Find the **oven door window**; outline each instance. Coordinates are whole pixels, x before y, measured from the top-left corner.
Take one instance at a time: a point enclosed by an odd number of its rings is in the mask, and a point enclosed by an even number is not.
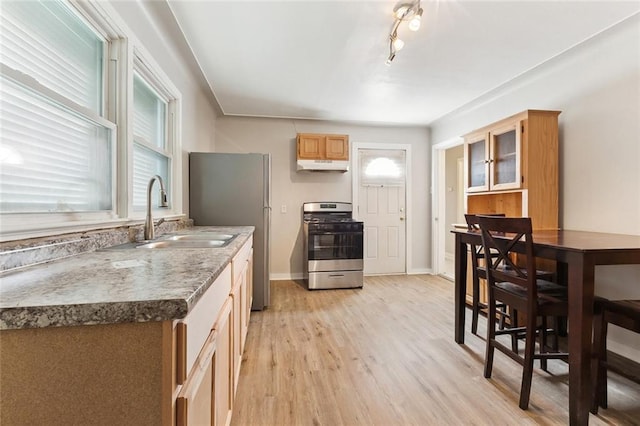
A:
[[[347,259],[362,259],[363,253],[363,232],[320,232],[318,233],[310,233],[308,243],[308,248],[309,260],[324,260]]]

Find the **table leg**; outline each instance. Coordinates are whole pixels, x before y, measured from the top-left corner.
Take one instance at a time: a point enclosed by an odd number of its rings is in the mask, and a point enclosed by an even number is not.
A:
[[[575,253],[568,263],[569,319],[569,403],[570,425],[588,425],[591,394],[590,368],[594,289],[594,264],[583,254]]]
[[[456,343],[463,344],[464,340],[465,314],[466,292],[466,283],[467,279],[466,275],[467,269],[467,244],[462,241],[461,235],[456,233],[455,236],[455,278],[454,283],[455,293],[454,295],[455,317],[454,321],[455,325],[455,339]]]

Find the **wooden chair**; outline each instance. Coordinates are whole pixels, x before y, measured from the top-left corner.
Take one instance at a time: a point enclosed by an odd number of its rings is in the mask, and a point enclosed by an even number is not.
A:
[[[640,334],[640,300],[609,300],[601,298],[596,298],[594,305],[594,333],[593,352],[592,377],[595,381],[593,388],[593,395],[591,412],[597,414],[599,407],[607,408],[607,371],[610,369],[623,376],[633,379],[623,371],[612,367],[607,361],[607,348],[606,343],[608,324],[613,324],[635,332]]]
[[[480,301],[480,279],[486,280],[486,270],[480,266],[480,261],[485,259],[484,251],[482,246],[477,246],[472,244],[470,247],[471,254],[472,286],[473,293],[472,300],[472,313],[471,332],[477,335],[478,320],[480,311],[488,308],[487,304]],[[511,323],[515,325],[517,321],[517,311],[513,309],[509,309],[504,303],[496,302],[499,318],[499,326],[502,330],[505,325],[505,319],[509,318]],[[469,230],[479,231],[478,218],[478,214],[465,214],[465,219]],[[536,274],[539,279],[552,281],[555,273],[541,270],[537,270]],[[501,217],[505,217],[505,213],[493,213],[489,214],[481,214],[482,216]],[[517,352],[517,341],[514,334],[513,347]]]
[[[567,359],[569,354],[562,352],[549,352],[547,342],[547,317],[568,316],[567,288],[554,283],[536,278],[536,261],[533,246],[531,218],[513,218],[478,216],[484,252],[495,251],[499,254],[486,264],[488,295],[488,318],[496,317],[496,299],[501,301],[523,313],[526,317],[525,326],[496,330],[495,321],[488,321],[484,375],[488,379],[492,374],[494,350],[498,349],[523,366],[522,380],[519,405],[521,409],[528,409],[534,360],[539,359],[544,362],[542,369],[546,369],[546,360],[551,359]],[[524,357],[496,339],[497,335],[518,333],[525,333],[525,342]],[[515,261],[514,246],[524,244],[524,266],[519,266],[520,260]],[[536,351],[536,339],[539,335],[539,350]],[[508,266],[508,270],[499,267],[502,262]],[[541,325],[537,326],[540,319]]]
[[[488,305],[480,301],[480,279],[486,280],[486,270],[480,266],[480,261],[485,259],[485,255],[482,246],[477,246],[471,243],[470,247],[471,255],[472,283],[472,315],[471,330],[472,334],[477,334],[478,322],[480,311],[488,308]],[[498,310],[500,330],[504,328],[505,320],[509,316],[506,305],[497,301],[496,306]],[[465,214],[465,219],[469,230],[480,231],[476,214]],[[499,213],[497,214],[486,214],[492,216],[504,217],[504,214]]]

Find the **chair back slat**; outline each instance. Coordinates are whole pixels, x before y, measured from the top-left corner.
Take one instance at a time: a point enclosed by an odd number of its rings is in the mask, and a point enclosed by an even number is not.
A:
[[[477,216],[476,218],[481,231],[484,252],[492,251],[496,253],[491,262],[486,262],[486,273],[489,281],[489,285],[493,285],[497,282],[509,282],[523,288],[527,293],[530,300],[537,300],[536,270],[535,259],[533,251],[532,226],[530,218],[512,218],[489,216]],[[516,257],[514,249],[519,244],[525,244],[524,256],[526,260],[522,267],[514,260]],[[507,268],[497,268],[501,263]]]

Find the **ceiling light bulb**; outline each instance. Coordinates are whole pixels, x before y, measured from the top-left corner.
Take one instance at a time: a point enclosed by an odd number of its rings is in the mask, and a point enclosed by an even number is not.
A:
[[[409,7],[407,6],[400,6],[395,12],[395,18],[399,20],[402,20],[406,15],[409,9]]]
[[[421,23],[421,17],[423,13],[423,9],[421,8],[420,8],[414,17],[410,20],[409,25],[409,29],[413,31],[417,31],[420,27]]]
[[[404,41],[398,38],[395,38],[393,41],[393,46],[395,49],[397,51],[401,50],[404,46]]]

